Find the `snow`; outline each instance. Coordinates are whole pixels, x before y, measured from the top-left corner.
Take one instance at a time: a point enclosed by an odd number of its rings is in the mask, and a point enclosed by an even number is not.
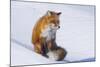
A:
[[[43,57],[40,55],[34,52],[33,51],[33,46],[31,42],[32,30],[33,27],[37,20],[42,16],[49,10],[55,11],[58,12],[62,12],[61,16],[60,17],[60,27],[61,27],[57,32],[57,44],[62,47],[66,49],[68,51],[68,55],[66,56],[64,60],[69,60],[70,62],[79,61],[84,59],[93,58],[95,59],[95,32],[94,34],[95,30],[95,6],[91,5],[93,6],[72,5],[62,4],[54,4],[42,3],[32,2],[28,2],[12,1],[11,4],[11,65],[29,65],[40,64],[57,63],[66,63],[63,61],[59,61],[61,62],[51,60]]]
[[[60,62],[61,61],[57,62],[56,62],[52,60],[50,60],[36,53],[31,50],[31,51],[26,48],[22,46],[20,46],[16,43],[18,42],[13,42],[10,44],[14,44],[11,46],[11,51],[12,49],[11,54],[11,62],[12,60],[11,64],[12,66],[19,65],[29,65],[36,64],[34,65],[39,64],[44,64],[57,63],[66,63],[64,61]]]

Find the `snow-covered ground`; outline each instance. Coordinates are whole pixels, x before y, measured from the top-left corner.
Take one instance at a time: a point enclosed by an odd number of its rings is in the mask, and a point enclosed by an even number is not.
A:
[[[95,59],[95,18],[95,8],[94,6],[72,5],[58,4],[42,3],[32,2],[28,2],[12,1],[11,4],[11,65],[27,65],[42,64],[59,63],[68,63],[65,61],[55,61],[48,59],[47,59],[36,53],[31,50],[33,50],[33,46],[31,42],[32,29],[37,20],[42,16],[49,10],[55,11],[58,12],[62,12],[61,16],[60,17],[60,24],[61,28],[57,31],[57,44],[61,46],[67,50],[68,51],[68,55],[66,56],[64,60],[67,60],[71,62],[80,61],[78,62],[85,61],[94,61]]]

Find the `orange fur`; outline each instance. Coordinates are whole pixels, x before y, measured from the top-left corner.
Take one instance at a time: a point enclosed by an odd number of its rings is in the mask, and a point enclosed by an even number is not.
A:
[[[57,45],[55,39],[56,41],[56,30],[60,27],[59,24],[59,16],[61,13],[60,12],[58,13],[51,11],[49,11],[37,21],[33,29],[32,36],[32,42],[34,46],[34,50],[35,52],[40,54],[46,57],[48,57],[52,59],[56,60],[60,61],[58,60],[63,60],[67,53],[65,49],[58,46]]]
[[[41,43],[44,43],[45,39],[46,38],[41,37],[41,34],[42,32],[45,28],[45,26],[51,23],[55,24],[55,27],[59,22],[58,18],[59,20],[59,16],[58,16],[60,13],[58,13],[50,11],[52,14],[50,15],[47,14],[41,17],[37,22],[33,29],[32,36],[32,42],[34,46],[35,50],[35,52],[40,53],[41,55],[42,51],[42,48],[43,44]],[[57,15],[57,14],[58,14],[58,15]]]

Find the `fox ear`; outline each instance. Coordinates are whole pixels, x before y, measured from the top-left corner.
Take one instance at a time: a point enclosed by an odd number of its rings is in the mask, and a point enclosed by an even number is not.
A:
[[[60,12],[58,13],[56,14],[59,15],[62,13]]]
[[[50,16],[54,13],[48,10],[47,13],[48,16]]]

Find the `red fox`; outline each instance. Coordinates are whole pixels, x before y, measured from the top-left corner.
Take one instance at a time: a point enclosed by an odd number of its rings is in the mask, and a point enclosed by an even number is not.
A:
[[[60,23],[59,19],[61,12],[57,12],[59,13],[52,11],[47,11],[47,13],[38,20],[33,29],[32,36],[32,42],[34,46],[34,50],[35,52],[40,54],[46,57],[50,58],[54,60],[63,60],[67,53],[65,49],[57,46],[56,41],[56,32],[60,27]]]

